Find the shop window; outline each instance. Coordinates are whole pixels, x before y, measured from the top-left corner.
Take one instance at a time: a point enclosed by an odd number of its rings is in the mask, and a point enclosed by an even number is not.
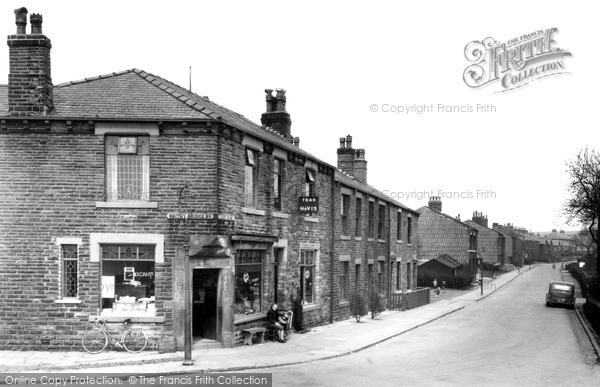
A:
[[[246,148],[245,178],[245,207],[256,207],[257,201],[257,181],[258,177],[257,168],[257,152],[251,149]]]
[[[61,245],[62,273],[62,298],[76,298],[78,294],[78,245],[66,245]]]
[[[349,262],[347,261],[342,261],[344,262],[340,262],[340,301],[344,301],[348,300],[348,274]]]
[[[315,278],[315,270],[316,250],[301,250],[300,255],[300,274],[301,278],[300,282],[301,286],[300,292],[301,292],[302,301],[307,304],[314,303],[315,301],[315,290],[314,286]]]
[[[146,201],[150,200],[149,136],[140,136],[128,135],[126,136],[106,136],[105,142],[106,184],[106,201]]]
[[[101,245],[101,267],[102,278],[101,285],[102,315],[125,316],[155,316],[155,245]]]
[[[264,252],[261,250],[238,250],[236,254],[235,263],[235,283],[236,283],[234,311],[236,315],[244,315],[257,313],[262,311],[262,269]]]

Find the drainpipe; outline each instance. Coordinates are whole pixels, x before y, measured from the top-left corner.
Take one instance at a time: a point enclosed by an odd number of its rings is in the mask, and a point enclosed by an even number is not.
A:
[[[390,309],[391,307],[392,283],[393,276],[392,275],[392,271],[393,269],[391,261],[391,240],[392,236],[391,231],[391,206],[388,202],[388,218],[387,220],[388,236],[386,244],[387,244],[387,250],[388,272],[388,285],[387,304],[388,304],[387,308]]]
[[[333,169],[331,179],[331,198],[332,202],[331,207],[331,249],[330,253],[331,263],[330,278],[331,282],[330,289],[330,323],[334,323],[334,280],[335,282],[334,273],[334,264],[335,260],[334,256],[335,240],[335,208],[336,210],[335,201],[335,171]]]

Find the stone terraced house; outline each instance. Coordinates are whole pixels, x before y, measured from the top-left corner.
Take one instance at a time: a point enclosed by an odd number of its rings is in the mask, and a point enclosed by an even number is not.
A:
[[[151,348],[182,349],[186,308],[191,314],[192,335],[228,348],[242,342],[241,329],[264,325],[266,312],[273,301],[291,310],[293,298],[301,300],[303,326],[324,324],[348,317],[348,296],[355,291],[363,292],[374,285],[386,300],[391,291],[415,289],[419,214],[388,197],[367,184],[364,150],[353,150],[350,137],[339,144],[337,169],[299,147],[299,138],[293,138],[284,90],[266,90],[266,110],[259,125],[236,113],[167,80],[138,69],[123,71],[54,85],[51,78],[50,39],[42,34],[42,15],[31,14],[31,33],[27,34],[27,9],[15,10],[17,33],[8,37],[10,69],[8,84],[0,87],[0,349],[58,349],[81,350],[81,335],[97,316],[115,322],[126,318],[149,333]],[[186,303],[185,286],[192,294]],[[184,270],[188,258],[190,271]]]

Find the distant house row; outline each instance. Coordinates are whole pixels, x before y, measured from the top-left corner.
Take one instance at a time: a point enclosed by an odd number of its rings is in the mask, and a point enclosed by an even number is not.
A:
[[[418,231],[419,247],[418,257],[421,271],[427,271],[429,267],[444,267],[446,271],[456,273],[463,272],[471,275],[477,272],[477,266],[479,258],[486,267],[494,266],[499,268],[508,265],[521,266],[535,261],[554,262],[562,255],[582,251],[582,247],[577,244],[575,239],[563,231],[544,234],[534,234],[523,228],[515,227],[510,223],[503,225],[496,223],[489,227],[487,216],[480,212],[474,212],[471,219],[463,221],[458,217],[451,216],[442,212],[442,202],[439,197],[431,196],[427,206],[418,209],[420,214]],[[433,273],[444,272],[432,268]]]

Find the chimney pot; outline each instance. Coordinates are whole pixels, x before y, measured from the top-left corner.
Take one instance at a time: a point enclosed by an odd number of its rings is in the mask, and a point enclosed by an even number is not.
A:
[[[429,208],[437,211],[442,212],[442,203],[439,197],[437,196],[431,196],[429,201],[428,206]]]
[[[286,111],[286,97],[284,89],[276,89],[276,95],[273,97],[273,89],[265,89],[266,97],[266,112],[261,115],[261,123],[263,127],[270,127],[284,137],[288,141],[293,143],[293,138],[291,135],[291,120],[290,116]]]
[[[341,149],[345,148],[345,137],[340,137],[340,144],[339,149]]]
[[[297,146],[298,148],[300,143],[300,138],[298,137],[294,137],[293,141],[293,145]]]
[[[346,138],[346,148],[352,148],[352,137],[351,135],[347,135]]]
[[[26,34],[27,17],[28,11],[24,6],[20,8],[14,10],[15,14],[15,23],[17,26],[17,34]]]
[[[34,34],[42,34],[42,29],[43,17],[41,14],[37,14],[33,13],[30,17],[31,27],[31,33]]]

